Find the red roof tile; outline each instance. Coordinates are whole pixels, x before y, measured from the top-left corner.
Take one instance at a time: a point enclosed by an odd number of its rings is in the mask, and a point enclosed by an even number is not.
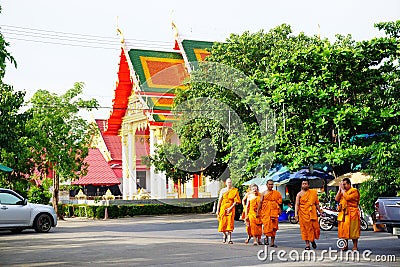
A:
[[[112,169],[118,178],[122,178],[123,177],[122,168],[112,168]]]
[[[113,108],[111,111],[109,119],[107,121],[107,125],[105,133],[107,135],[118,135],[118,132],[121,128],[122,119],[125,115],[129,100],[129,97],[131,94],[133,86],[133,82],[130,75],[130,71],[127,59],[125,54],[124,49],[121,48],[120,60],[118,74],[118,82],[116,86],[114,95],[113,104]]]
[[[72,184],[79,185],[87,185],[91,184],[96,186],[103,185],[111,185],[120,184],[118,177],[108,164],[105,159],[101,153],[99,149],[94,149],[90,148],[88,156],[84,160],[89,164],[88,171],[87,175],[83,177],[76,181],[72,182]]]
[[[117,135],[104,135],[104,133],[107,121],[105,120],[97,119],[95,120],[100,130],[100,132],[110,154],[112,159],[111,161],[113,161],[112,164],[117,163],[123,164],[122,163],[122,146],[121,137]],[[116,161],[121,161],[119,162],[114,162]]]

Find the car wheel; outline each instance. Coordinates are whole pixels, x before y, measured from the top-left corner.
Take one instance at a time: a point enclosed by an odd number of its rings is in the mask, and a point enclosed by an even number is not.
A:
[[[44,233],[45,232],[49,232],[52,226],[52,220],[49,214],[39,214],[35,219],[34,224],[35,225],[33,225],[36,232]]]

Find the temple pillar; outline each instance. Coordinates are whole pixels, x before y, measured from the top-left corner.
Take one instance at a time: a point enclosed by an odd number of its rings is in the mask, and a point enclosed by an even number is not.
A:
[[[137,157],[136,134],[138,129],[142,129],[147,127],[148,123],[148,119],[143,112],[144,107],[141,101],[138,96],[133,93],[129,98],[128,108],[127,109],[121,125],[121,135],[124,139],[123,150],[123,162],[124,184],[123,195],[124,199],[133,199],[137,192],[137,167],[136,163]]]
[[[136,137],[135,139],[136,133],[137,125],[131,122],[128,128],[128,161],[129,175],[128,184],[129,190],[128,199],[133,199],[134,194],[138,193],[137,192],[136,170]]]
[[[123,198],[124,200],[128,199],[128,192],[129,186],[128,188],[129,180],[128,182],[129,176],[129,167],[127,163],[128,148],[127,143],[128,145],[127,139],[128,139],[127,135],[123,134],[121,138],[122,140],[122,177],[123,182],[122,185],[122,192]]]
[[[156,171],[154,166],[152,165],[150,169],[151,187],[151,194],[153,198],[159,199],[166,198],[166,178],[165,173],[158,172]],[[156,144],[162,144],[163,140],[163,135],[162,128],[160,127],[155,128],[151,127],[150,130],[150,155],[152,156],[155,154]]]

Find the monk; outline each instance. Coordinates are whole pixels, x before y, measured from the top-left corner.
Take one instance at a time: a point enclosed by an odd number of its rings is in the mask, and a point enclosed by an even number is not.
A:
[[[235,208],[236,204],[240,203],[240,198],[239,194],[238,189],[233,187],[232,181],[229,177],[225,182],[226,183],[226,187],[222,189],[220,193],[216,211],[219,222],[218,231],[223,233],[223,243],[227,243],[227,236],[228,238],[228,244],[234,244],[231,238],[234,228]]]
[[[249,236],[245,243],[249,242],[251,236],[253,236],[253,245],[261,245],[262,226],[262,222],[260,218],[257,215],[257,211],[260,200],[260,195],[258,187],[256,184],[252,184],[251,187],[251,193],[248,194],[247,197],[246,209],[245,210],[246,214],[245,219],[246,225],[249,230],[248,229],[248,234]]]
[[[316,249],[317,247],[315,240],[320,238],[320,227],[318,221],[317,209],[322,215],[322,210],[319,205],[318,195],[316,190],[309,189],[309,181],[307,180],[302,181],[301,190],[296,196],[295,213],[295,218],[299,221],[302,240],[305,240],[306,245],[305,250],[310,250],[310,241],[313,248]]]
[[[271,237],[271,242],[270,247],[277,247],[275,244],[275,239],[276,233],[278,229],[278,220],[281,210],[280,206],[282,203],[282,198],[281,194],[277,191],[273,189],[274,182],[271,180],[267,180],[267,190],[261,193],[260,201],[257,208],[257,216],[259,216],[263,224],[263,231],[265,236],[264,243],[265,245],[269,245],[269,237]]]
[[[338,218],[338,237],[342,239],[352,239],[353,245],[352,250],[358,250],[358,240],[360,236],[360,215],[359,206],[360,196],[359,191],[351,186],[351,182],[349,178],[344,178],[339,185],[339,190],[336,195],[335,200],[339,202],[338,211],[339,211]],[[346,241],[346,246],[341,250],[345,251],[348,250],[348,244]]]

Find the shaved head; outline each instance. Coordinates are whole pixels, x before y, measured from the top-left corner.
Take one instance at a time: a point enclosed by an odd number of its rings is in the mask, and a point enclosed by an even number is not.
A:
[[[233,187],[232,186],[232,180],[229,178],[227,178],[225,182],[226,186],[229,188]]]

